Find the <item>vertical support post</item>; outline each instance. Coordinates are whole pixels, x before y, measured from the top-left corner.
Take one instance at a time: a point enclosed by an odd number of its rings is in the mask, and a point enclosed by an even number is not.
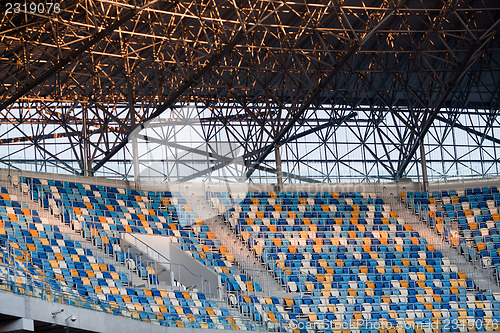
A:
[[[170,263],[170,284],[172,291],[174,288],[174,282],[175,278],[172,264]]]
[[[134,172],[134,178],[136,189],[140,189],[140,179],[139,160],[139,156],[137,139],[137,135],[132,136],[132,152],[133,156]]]
[[[276,169],[277,172],[276,172],[278,191],[280,191],[281,193],[283,186],[282,167],[280,151],[279,147],[279,143],[277,142],[275,146],[275,151]]]
[[[219,299],[223,299],[223,295],[222,282],[220,275],[218,275],[218,281],[217,294]]]
[[[82,104],[83,111],[82,109],[83,115],[83,153],[84,157],[83,155],[84,162],[83,160],[84,166],[83,175],[88,177],[89,175],[89,170],[90,168],[88,158],[88,139],[87,134],[88,136],[87,125],[87,109],[88,105],[83,106]]]
[[[420,146],[421,164],[422,168],[423,184],[424,191],[427,192],[428,190],[428,179],[426,161],[425,154],[424,139],[422,138],[420,142]]]

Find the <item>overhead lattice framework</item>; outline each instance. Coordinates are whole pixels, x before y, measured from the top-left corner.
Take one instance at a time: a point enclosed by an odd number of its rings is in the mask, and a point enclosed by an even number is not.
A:
[[[430,176],[436,178],[470,175],[477,176],[499,174],[500,124],[498,119],[500,76],[500,5],[497,0],[448,1],[418,0],[275,1],[251,0],[161,1],[87,0],[83,1],[60,1],[62,12],[43,15],[29,13],[3,14],[0,24],[0,163],[14,168],[73,173],[104,173],[112,177],[127,178],[134,174],[130,140],[137,136],[143,176],[174,180],[210,179],[273,181],[276,171],[276,144],[287,181],[332,181],[413,178],[419,177],[419,145],[423,138]]]

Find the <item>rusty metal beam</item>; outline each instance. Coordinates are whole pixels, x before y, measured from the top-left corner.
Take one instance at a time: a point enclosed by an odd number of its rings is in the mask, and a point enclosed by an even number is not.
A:
[[[20,90],[0,104],[0,111],[3,110],[14,103],[20,98],[33,89],[44,82],[62,69],[71,62],[78,59],[88,50],[104,38],[110,35],[117,28],[132,18],[143,9],[157,2],[157,0],[155,0],[142,7],[137,7],[127,10],[127,12],[117,19],[111,24],[99,32],[97,32],[75,51],[71,52],[55,64],[49,69],[33,80],[22,87]]]

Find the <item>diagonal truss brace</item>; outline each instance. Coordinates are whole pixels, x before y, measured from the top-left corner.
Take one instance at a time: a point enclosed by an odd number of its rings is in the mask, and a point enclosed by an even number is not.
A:
[[[190,77],[172,94],[168,98],[162,105],[157,108],[157,110],[139,124],[129,131],[125,138],[102,158],[92,169],[93,173],[99,169],[119,151],[127,144],[134,134],[144,129],[147,123],[159,116],[170,107],[172,107],[179,97],[183,95],[186,91],[196,84],[201,78],[211,70],[213,66],[220,62],[220,60],[236,46],[242,39],[247,37],[242,30],[239,30],[230,42],[221,49],[220,51],[213,55],[207,63]]]
[[[337,126],[354,118],[357,116],[357,112],[352,111],[354,112],[351,112],[347,115],[339,119],[331,120],[325,123],[315,127],[309,129],[297,134],[291,136],[285,139],[280,141],[279,144],[280,146],[296,140],[300,138],[319,131],[326,128],[333,126]]]
[[[349,48],[346,53],[334,67],[327,77],[324,77],[297,111],[291,120],[287,124],[274,138],[271,144],[269,145],[252,165],[246,173],[246,177],[250,178],[257,166],[261,164],[265,159],[275,148],[277,143],[279,143],[292,128],[295,124],[319,95],[328,85],[331,81],[351,58],[361,47],[364,44],[373,36],[377,29],[383,25],[392,15],[397,9],[395,9],[382,17],[376,26],[371,29],[361,40],[356,40]]]
[[[494,137],[490,135],[488,135],[480,131],[474,129],[469,126],[465,126],[459,123],[451,121],[445,118],[440,116],[436,116],[436,119],[453,127],[458,128],[465,131],[469,133],[488,140],[493,142],[497,144],[500,144],[500,139]]]
[[[132,18],[143,9],[148,7],[157,2],[157,0],[154,0],[142,7],[136,7],[129,10],[127,12],[104,29],[97,33],[91,38],[86,41],[83,45],[60,60],[49,69],[23,87],[15,94],[0,104],[0,111],[3,110],[14,103],[20,98],[33,89],[54,75],[71,62],[80,58],[84,53],[86,51],[96,44],[101,40],[111,34],[117,28]]]
[[[137,137],[143,140],[162,145],[168,146],[188,152],[211,158],[214,158],[224,163],[224,167],[225,166],[232,163],[239,164],[245,166],[243,159],[239,158],[234,159],[229,157],[223,156],[213,152],[209,152],[199,149],[186,146],[165,140],[158,139],[154,138],[150,138],[145,135],[139,134]],[[311,182],[313,183],[318,181],[311,178],[305,177],[290,173],[284,173],[284,175],[290,178],[301,180],[305,182]],[[193,177],[192,175],[182,178],[181,181],[184,182],[206,174],[209,170],[207,169]],[[259,166],[259,170],[265,171],[267,172],[274,173],[278,172],[275,169],[262,166]]]
[[[452,73],[445,90],[443,92],[427,120],[423,126],[418,136],[414,142],[406,157],[394,175],[394,179],[397,181],[403,174],[405,170],[413,158],[413,157],[431,126],[438,115],[449,95],[478,58],[487,42],[495,36],[498,31],[498,28],[493,30],[491,29],[480,38],[474,41],[471,47],[468,51],[464,59]],[[499,19],[494,26],[496,26],[500,21]]]
[[[347,115],[339,119],[332,120],[326,123],[307,130],[280,141],[279,145],[284,145],[300,138],[316,132],[330,126],[339,126],[343,123],[355,117],[358,113],[352,112]],[[199,171],[192,175],[184,177],[179,181],[184,182],[191,180],[222,168],[232,163],[236,163],[236,160],[223,157],[221,162],[218,164],[203,170]],[[316,180],[301,176],[286,172],[282,172],[283,176],[292,178],[308,182],[318,182]],[[245,160],[269,148],[271,146],[267,146],[244,154],[242,157],[243,164],[245,165]],[[272,168],[264,167],[256,164],[255,169],[277,174],[277,170]]]

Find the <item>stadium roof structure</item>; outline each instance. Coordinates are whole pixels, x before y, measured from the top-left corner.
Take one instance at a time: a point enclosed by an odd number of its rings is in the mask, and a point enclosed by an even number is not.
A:
[[[202,0],[184,1],[120,0],[59,1],[60,11],[48,7],[5,9],[0,22],[0,163],[12,169],[103,175],[122,179],[143,178],[179,181],[197,180],[275,182],[278,174],[286,182],[324,182],[396,180],[406,177],[418,180],[426,169],[431,179],[499,175],[500,133],[498,120],[500,79],[500,5],[498,0],[322,0]]]

